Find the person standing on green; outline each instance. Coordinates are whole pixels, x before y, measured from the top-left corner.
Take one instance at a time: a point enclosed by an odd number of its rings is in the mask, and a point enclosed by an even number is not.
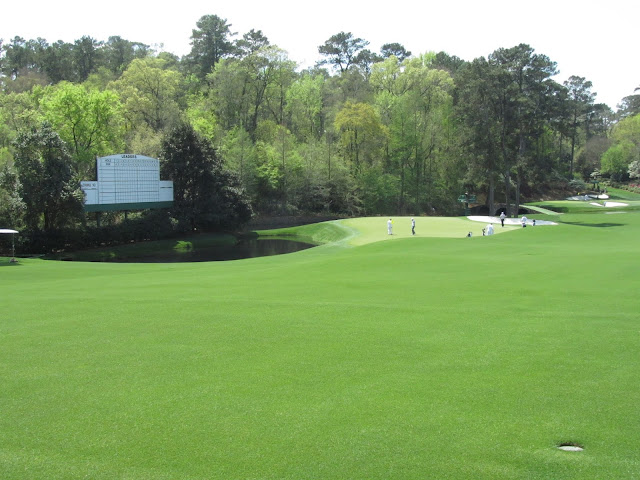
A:
[[[411,218],[411,227],[412,235],[415,235],[415,219],[413,218]]]

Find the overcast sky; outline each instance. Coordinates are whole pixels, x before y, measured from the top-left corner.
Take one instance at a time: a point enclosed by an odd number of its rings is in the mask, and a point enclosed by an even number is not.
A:
[[[562,82],[572,75],[584,77],[593,83],[592,91],[597,93],[596,102],[605,103],[614,109],[624,96],[631,95],[640,84],[640,65],[637,23],[640,16],[640,0],[611,0],[596,3],[570,0],[538,0],[534,2],[499,0],[444,2],[411,1],[377,2],[354,0],[321,0],[314,2],[286,0],[187,0],[176,2],[106,0],[102,2],[35,0],[27,2],[7,0],[0,9],[0,37],[7,42],[16,35],[28,39],[44,38],[50,43],[60,40],[72,42],[85,35],[101,41],[116,36],[154,46],[163,45],[163,49],[181,56],[190,51],[190,38],[197,21],[204,15],[214,14],[227,20],[238,37],[252,29],[259,30],[274,44],[287,51],[290,59],[304,66],[310,66],[320,59],[316,48],[334,34],[344,31],[370,42],[369,49],[377,53],[384,43],[399,43],[415,55],[430,51],[443,51],[467,60],[488,55],[499,47],[509,48],[524,42],[557,63],[560,73],[556,80]]]

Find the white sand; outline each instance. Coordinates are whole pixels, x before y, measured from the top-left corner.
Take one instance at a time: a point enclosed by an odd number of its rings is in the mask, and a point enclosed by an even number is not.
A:
[[[591,199],[599,199],[606,200],[610,197],[609,196],[605,194],[596,195],[592,195],[586,194],[588,195],[584,195],[567,197],[566,200],[577,201],[587,201]]]
[[[468,216],[467,218],[473,221],[487,223],[492,223],[495,225],[500,225],[501,223],[499,217],[481,216]],[[505,218],[505,225],[516,225],[521,226],[521,217],[519,218]],[[536,226],[543,225],[557,225],[557,223],[555,222],[543,220],[536,220]],[[526,223],[528,225],[532,225],[532,220],[528,219]]]
[[[603,204],[602,204],[594,202],[590,202],[591,205],[609,208],[612,207],[628,206],[628,204],[627,203],[617,202],[612,202],[608,201]]]

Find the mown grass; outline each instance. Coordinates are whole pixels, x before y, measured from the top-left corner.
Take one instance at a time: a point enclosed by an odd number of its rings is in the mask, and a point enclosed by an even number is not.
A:
[[[603,210],[604,199],[591,199],[587,201],[580,201],[566,200],[558,201],[536,202],[532,203],[533,206],[547,208],[559,213],[604,213],[610,214],[617,211],[623,211],[627,212],[640,210],[640,195],[635,193],[615,188],[608,188],[607,193],[609,197],[608,202],[626,203],[626,206],[614,207],[608,207]]]
[[[307,238],[328,239],[332,244],[288,255],[229,262],[182,264],[111,264],[27,260],[0,270],[3,312],[0,328],[0,477],[4,479],[48,478],[137,479],[343,478],[560,479],[638,478],[639,467],[640,344],[637,294],[640,284],[637,262],[640,215],[636,212],[613,215],[600,213],[538,216],[560,222],[557,226],[500,229],[493,237],[464,238],[460,233],[483,227],[463,219],[417,219],[417,236],[412,238],[407,218],[394,219],[395,236],[386,235],[386,218],[355,219],[298,228]],[[584,445],[584,452],[561,452],[555,447],[564,441]]]

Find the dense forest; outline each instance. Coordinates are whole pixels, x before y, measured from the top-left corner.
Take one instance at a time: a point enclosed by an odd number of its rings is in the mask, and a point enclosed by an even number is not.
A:
[[[554,80],[558,70],[554,60],[522,43],[467,62],[447,52],[413,54],[397,43],[387,43],[378,54],[369,50],[367,41],[345,32],[336,33],[317,48],[321,62],[302,71],[281,47],[271,44],[259,29],[236,35],[227,20],[212,14],[199,18],[191,34],[191,52],[182,58],[118,36],[101,42],[86,35],[72,43],[16,38],[0,42],[0,226],[25,229],[41,248],[54,248],[53,233],[75,231],[74,244],[96,223],[82,211],[79,181],[95,179],[95,157],[119,153],[136,153],[160,159],[163,170],[174,179],[183,177],[176,193],[186,200],[169,213],[143,212],[137,215],[147,223],[140,233],[125,232],[118,235],[145,238],[176,230],[237,228],[253,215],[293,215],[460,214],[459,194],[470,191],[492,214],[499,204],[508,206],[514,215],[520,202],[542,198],[551,193],[585,190],[594,181],[627,182],[640,176],[640,95],[630,92],[614,113],[607,105],[596,103],[590,80],[576,75],[561,84]],[[210,219],[201,221],[186,212],[196,195],[199,211]],[[119,214],[105,219],[113,227],[126,223]],[[192,152],[197,151],[191,162],[181,161],[179,152]]]

